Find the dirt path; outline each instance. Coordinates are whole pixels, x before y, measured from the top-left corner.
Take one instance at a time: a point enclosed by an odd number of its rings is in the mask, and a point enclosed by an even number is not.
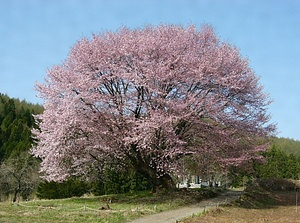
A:
[[[198,214],[213,207],[215,207],[219,205],[228,203],[236,199],[240,196],[242,192],[240,191],[233,191],[229,190],[222,194],[217,197],[199,202],[198,204],[193,205],[184,207],[177,209],[146,216],[142,218],[132,221],[132,223],[175,223],[179,220],[193,215],[194,214]]]

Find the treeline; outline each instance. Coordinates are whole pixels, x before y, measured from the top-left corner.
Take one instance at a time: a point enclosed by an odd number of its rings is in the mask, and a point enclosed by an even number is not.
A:
[[[33,142],[31,130],[35,125],[33,115],[41,113],[44,109],[41,105],[29,103],[24,100],[15,99],[11,98],[6,95],[0,94],[0,201],[10,198],[15,201],[20,198],[27,199],[33,194],[41,198],[62,198],[74,196],[80,196],[86,193],[92,193],[96,195],[135,192],[133,191],[147,190],[151,189],[151,183],[139,173],[129,168],[123,168],[106,167],[104,171],[97,175],[97,171],[84,179],[73,177],[64,182],[59,183],[43,181],[40,177],[39,170],[39,166],[40,160],[31,156],[29,152]],[[228,176],[233,186],[243,184],[254,178],[283,178],[300,179],[300,141],[283,138],[272,138],[272,145],[269,150],[261,154],[265,158],[260,161],[250,161],[245,165],[241,167],[232,167]]]
[[[27,103],[25,100],[21,101],[18,99],[14,99],[10,98],[6,95],[0,94],[0,164],[6,159],[12,158],[17,156],[24,151],[28,151],[31,146],[32,142],[31,133],[31,129],[34,125],[34,119],[32,114],[37,114],[43,112],[43,107],[37,104]]]
[[[294,148],[289,145],[299,145],[299,141],[292,140],[283,138],[275,138],[272,145],[266,152],[260,153],[263,159],[257,160],[252,160],[242,166],[234,167],[231,168],[229,176],[232,186],[241,186],[251,182],[255,179],[259,178],[268,179],[289,179],[300,180],[300,159],[299,152],[298,148]],[[287,144],[287,147],[283,146]]]
[[[292,154],[296,156],[300,156],[300,141],[294,140],[295,139],[283,138],[279,138],[275,137],[271,139],[271,144],[277,148],[281,149],[283,151],[288,154]]]
[[[257,162],[254,165],[254,169],[256,174],[255,177],[258,178],[276,178],[283,179],[281,178],[292,179],[300,179],[300,157],[293,154],[288,154],[275,145],[273,145],[268,151],[263,154],[264,158],[265,156],[265,161]]]

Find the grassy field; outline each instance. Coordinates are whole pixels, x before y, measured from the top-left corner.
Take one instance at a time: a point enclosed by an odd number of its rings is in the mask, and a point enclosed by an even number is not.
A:
[[[300,223],[300,196],[299,192],[294,191],[290,190],[285,191],[279,190],[267,190],[257,187],[253,187],[246,191],[237,202],[229,206],[223,207],[219,207],[202,214],[185,220],[180,222],[189,223],[213,223],[217,222],[224,223],[258,223],[262,222],[283,223]]]
[[[215,195],[210,191],[183,191],[170,194],[152,194],[149,192],[143,192],[134,194],[118,195],[113,195],[97,197],[87,197],[52,200],[40,200],[25,202],[20,202],[19,204],[15,204],[6,202],[0,203],[0,223],[13,223],[17,222],[28,223],[56,223],[60,222],[67,223],[79,222],[83,223],[100,222],[112,222],[116,223],[129,221],[143,216],[143,215],[161,212],[167,210],[173,209],[180,206],[197,202],[205,197],[209,197]],[[107,204],[109,205],[109,209],[107,209]]]

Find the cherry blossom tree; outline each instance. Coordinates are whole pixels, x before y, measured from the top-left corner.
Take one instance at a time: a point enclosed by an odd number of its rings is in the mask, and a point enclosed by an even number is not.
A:
[[[71,175],[84,174],[91,169],[111,163],[128,163],[152,182],[154,191],[159,186],[171,189],[174,185],[170,176],[178,169],[179,160],[186,156],[196,154],[203,157],[203,161],[215,162],[223,166],[256,157],[257,151],[264,149],[251,142],[253,138],[270,136],[276,127],[268,122],[270,118],[267,109],[270,102],[247,60],[241,56],[237,48],[219,40],[210,26],[204,26],[199,30],[192,26],[161,25],[157,27],[148,27],[132,30],[124,27],[115,32],[107,32],[95,35],[90,39],[83,38],[75,44],[63,64],[52,67],[48,72],[45,82],[36,84],[37,89],[44,101],[44,113],[35,117],[40,128],[34,130],[37,143],[31,152],[42,159],[41,171],[45,172],[45,178],[49,180],[63,180]],[[241,146],[245,141],[249,142],[246,146]]]

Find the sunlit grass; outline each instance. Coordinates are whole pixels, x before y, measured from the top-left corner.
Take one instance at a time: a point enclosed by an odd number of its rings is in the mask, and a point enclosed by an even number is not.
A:
[[[116,223],[120,222],[124,222],[138,218],[144,215],[155,213],[176,208],[182,205],[195,202],[195,193],[199,194],[198,198],[203,195],[203,191],[193,192],[193,194],[186,193],[168,194],[152,194],[148,191],[139,193],[120,195],[114,195],[95,197],[96,196],[88,197],[51,200],[40,200],[25,202],[20,202],[19,204],[7,203],[9,202],[0,203],[0,222],[10,223],[20,222],[27,223],[46,223],[61,222],[68,223],[79,222],[83,223],[96,222],[112,222]],[[109,205],[109,209],[105,208]]]

